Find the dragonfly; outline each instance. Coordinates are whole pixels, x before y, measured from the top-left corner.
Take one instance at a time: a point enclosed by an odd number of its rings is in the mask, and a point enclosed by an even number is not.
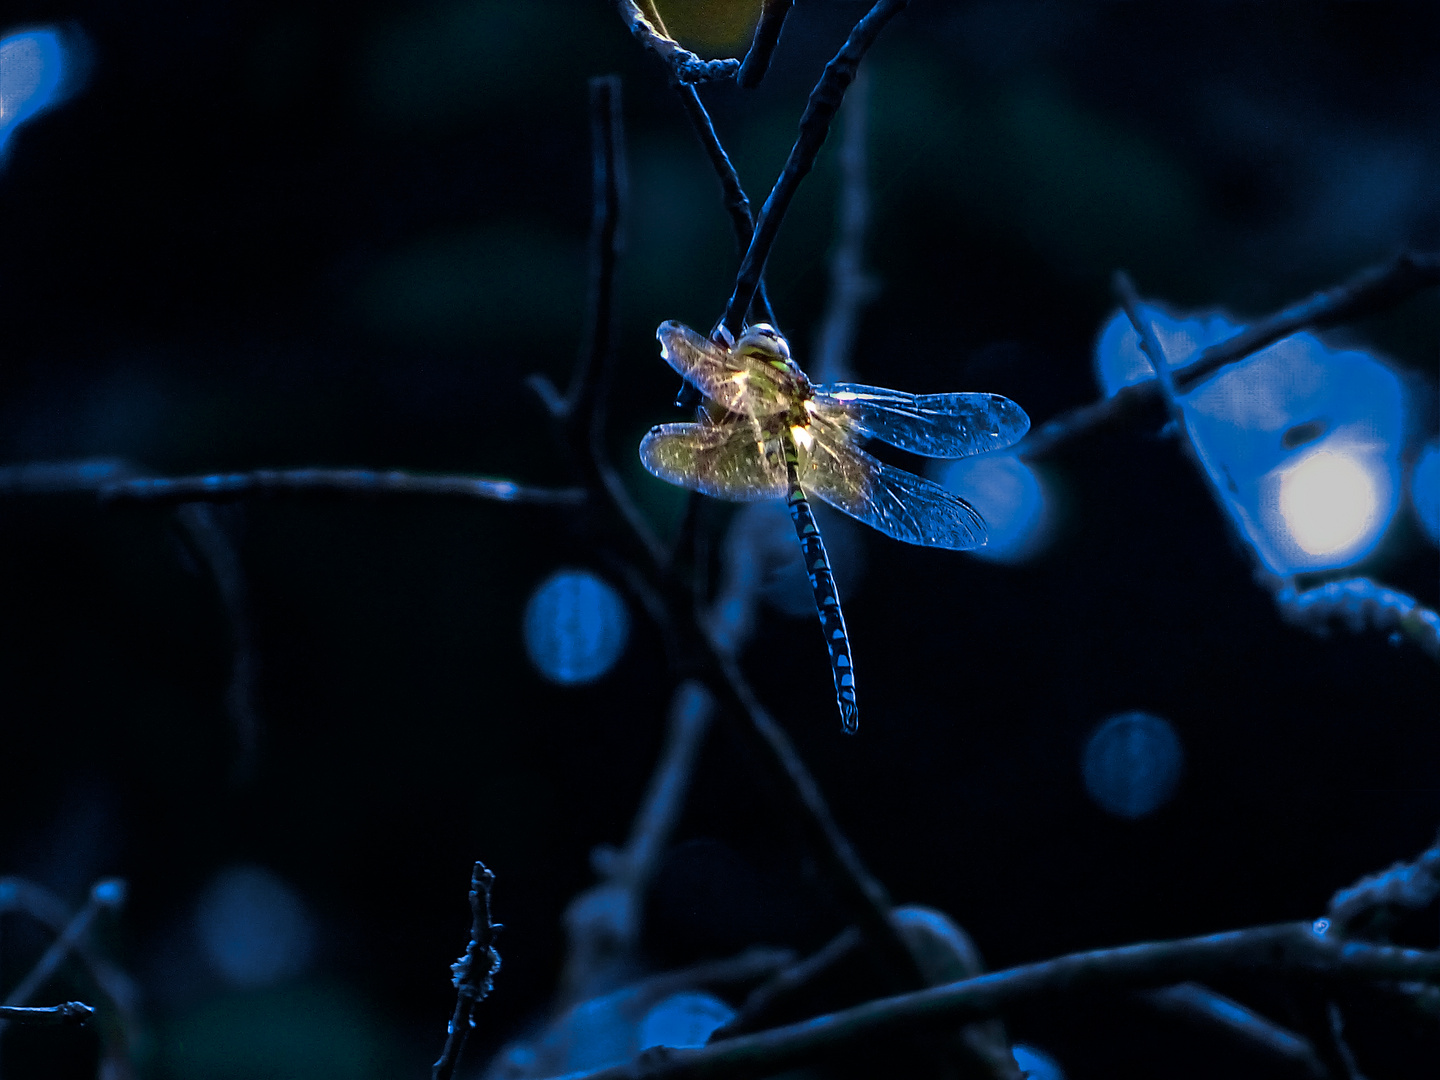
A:
[[[829,561],[809,500],[812,495],[888,536],[912,544],[958,551],[985,545],[984,519],[970,503],[920,476],[881,462],[862,447],[871,438],[931,458],[960,458],[1012,446],[1029,430],[1029,418],[1020,406],[1002,395],[987,393],[910,394],[872,386],[844,383],[812,385],[792,356],[787,340],[765,322],[751,325],[733,342],[712,340],[675,321],[665,321],[657,331],[663,359],[705,398],[696,422],[654,426],[638,449],[646,469],[665,481],[719,499],[742,502],[784,497],[790,510],[826,642],[843,730],[856,733],[859,717],[850,644]]]

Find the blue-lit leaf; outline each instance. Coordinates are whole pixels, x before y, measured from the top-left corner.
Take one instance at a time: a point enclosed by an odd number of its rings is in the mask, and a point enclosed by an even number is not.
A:
[[[1059,1065],[1052,1057],[1034,1047],[1024,1044],[1015,1044],[1012,1049],[1016,1064],[1029,1080],[1065,1080],[1065,1075]]]
[[[0,38],[0,154],[17,126],[54,102],[61,87],[65,64],[65,54],[59,34],[50,29],[30,29]]]
[[[704,1046],[713,1032],[734,1018],[735,1011],[713,995],[697,991],[685,991],[670,996],[657,1003],[646,1014],[639,1025],[639,1042],[641,1050],[657,1046],[684,1048]]]
[[[1385,364],[1368,353],[1330,349],[1309,333],[1280,340],[1243,361],[1225,368],[1180,399],[1188,433],[1206,472],[1240,531],[1270,570],[1281,575],[1346,567],[1365,557],[1380,540],[1397,507],[1400,484],[1399,447],[1403,438],[1404,403],[1399,380]],[[1203,347],[1228,337],[1241,328],[1219,315],[1180,319],[1147,305],[1140,312],[1156,330],[1170,367],[1188,364]],[[1154,376],[1127,319],[1117,312],[1097,342],[1096,373],[1107,393]]]
[[[1412,506],[1426,534],[1433,543],[1440,544],[1440,444],[1431,443],[1426,448],[1411,474],[1410,483],[1410,494]]]
[[[589,571],[562,568],[543,581],[529,601],[524,616],[524,642],[531,661],[544,677],[565,686],[592,682],[608,672],[623,653],[628,637],[628,614],[622,599],[612,587]]]

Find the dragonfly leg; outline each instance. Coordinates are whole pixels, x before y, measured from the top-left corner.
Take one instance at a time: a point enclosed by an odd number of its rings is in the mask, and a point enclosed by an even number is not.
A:
[[[843,730],[848,734],[857,733],[859,720],[849,640],[827,553],[810,504],[798,480],[798,452],[793,439],[788,436],[783,440],[788,484],[787,502],[800,544],[829,656]]]

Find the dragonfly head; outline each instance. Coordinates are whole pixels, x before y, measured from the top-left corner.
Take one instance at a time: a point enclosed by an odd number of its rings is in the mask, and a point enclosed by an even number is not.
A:
[[[797,371],[798,369],[792,358],[787,341],[771,325],[764,323],[756,323],[746,328],[734,346],[734,350],[737,354],[753,357],[784,371]]]

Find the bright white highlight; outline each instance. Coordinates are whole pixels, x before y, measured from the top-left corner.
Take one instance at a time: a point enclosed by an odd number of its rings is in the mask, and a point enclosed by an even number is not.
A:
[[[807,428],[801,426],[795,425],[791,427],[791,432],[794,439],[798,446],[808,452],[812,448],[814,441],[813,436]]]
[[[1372,530],[1380,509],[1380,499],[1375,480],[1359,460],[1342,452],[1318,450],[1282,472],[1279,485],[1279,511],[1294,542],[1308,555],[1343,555],[1364,541]]]

